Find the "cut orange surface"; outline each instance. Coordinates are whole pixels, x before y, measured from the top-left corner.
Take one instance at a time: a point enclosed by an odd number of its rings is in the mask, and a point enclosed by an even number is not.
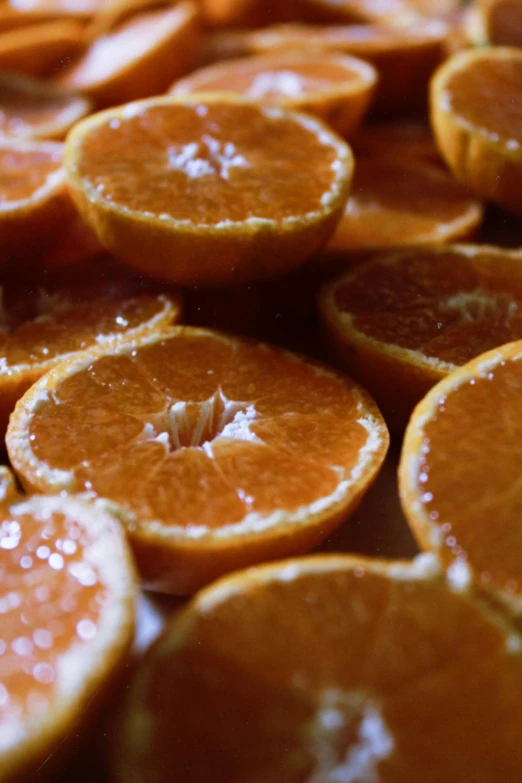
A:
[[[47,76],[51,73],[62,69],[81,53],[84,47],[84,36],[83,27],[79,22],[68,20],[57,20],[0,33],[0,69],[12,70],[35,76]]]
[[[373,560],[346,556],[318,556],[264,566],[224,579],[202,593],[175,616],[140,668],[128,693],[123,719],[114,735],[115,779],[144,783],[260,783],[264,781],[326,783],[387,783],[459,781],[519,783],[521,763],[522,638],[511,622],[451,583],[438,572],[435,559],[425,555],[411,563]]]
[[[432,385],[472,358],[491,348],[522,337],[522,253],[484,246],[461,245],[444,248],[427,248],[380,257],[356,268],[326,286],[320,297],[320,310],[330,343],[341,363],[373,393],[391,423],[399,422],[403,427],[413,407]]]
[[[52,11],[39,10],[24,12],[23,10],[19,10],[8,2],[2,2],[0,5],[0,32],[2,33],[14,30],[55,20],[61,16],[60,14]]]
[[[348,378],[275,348],[224,336],[217,332],[180,327],[104,351],[87,353],[47,374],[20,400],[10,422],[7,440],[10,457],[25,487],[43,491],[89,491],[116,504],[131,540],[145,585],[159,591],[185,594],[235,568],[310,550],[343,521],[356,506],[383,461],[389,440],[386,428],[372,399]]]
[[[405,162],[394,157],[358,158],[352,189],[342,218],[332,239],[325,250],[330,255],[354,255],[379,251],[402,246],[426,244],[441,244],[471,237],[480,225],[483,214],[483,207],[462,185],[454,180],[452,176],[436,167],[415,161]]]
[[[481,196],[511,210],[522,213],[522,193],[520,186],[522,175],[522,127],[520,121],[522,110],[522,99],[519,88],[522,81],[522,50],[508,47],[492,47],[473,51],[466,51],[452,57],[439,69],[431,84],[431,117],[435,135],[441,152],[457,177]]]
[[[239,283],[276,276],[301,264],[329,239],[335,228],[347,199],[353,167],[352,151],[320,121],[307,115],[236,98],[202,95],[192,98],[155,98],[100,113],[77,124],[67,139],[66,165],[72,194],[82,215],[95,231],[101,243],[116,256],[151,276],[184,285]]]
[[[522,3],[518,0],[475,0],[468,11],[466,19],[466,30],[469,40],[476,45],[500,45],[520,47],[522,43]]]
[[[118,104],[164,92],[173,80],[187,72],[196,59],[199,36],[198,11],[194,3],[186,0],[173,7],[145,10],[125,19],[105,35],[95,40],[82,58],[62,74],[57,81],[62,86],[85,93],[100,107]]]
[[[40,250],[52,241],[57,230],[68,218],[71,212],[71,203],[66,191],[65,177],[62,166],[63,145],[55,142],[37,142],[0,138],[0,231],[2,238],[0,253],[1,264],[6,264],[20,256],[25,256],[36,249]]]
[[[27,139],[62,139],[73,125],[90,112],[90,101],[79,95],[55,88],[45,82],[11,72],[0,72],[0,134]]]
[[[410,112],[416,107],[425,103],[429,79],[436,68],[444,58],[447,27],[438,21],[423,21],[410,28],[390,27],[378,24],[327,26],[295,24],[276,25],[259,31],[235,33],[229,32],[215,36],[207,46],[207,57],[219,58],[249,54],[287,53],[296,50],[309,54],[313,51],[340,52],[365,59],[376,67],[380,76],[377,94],[377,109],[385,113],[404,109]]]
[[[46,372],[74,354],[93,347],[132,340],[142,335],[161,330],[180,317],[180,300],[173,294],[160,295],[146,288],[140,278],[120,269],[104,257],[32,278],[26,273],[23,280],[4,284],[2,291],[2,306],[0,322],[0,430],[5,430],[9,416],[16,402],[31,385]]]
[[[461,4],[460,0],[300,0],[308,10],[311,19],[318,22],[347,23],[382,21],[400,26],[414,26],[429,17],[446,18],[459,10]]]
[[[198,70],[173,85],[171,93],[179,96],[202,92],[212,92],[238,94],[259,101],[301,111],[307,111],[318,116],[344,137],[350,137],[360,125],[370,105],[378,79],[378,74],[370,64],[356,58],[345,55],[295,53],[288,55],[278,54],[239,59]]]
[[[374,157],[395,157],[407,162],[415,161],[437,165],[441,165],[441,159],[435,143],[434,138],[428,125],[418,120],[403,119],[383,122],[365,123],[353,141],[353,147],[356,154],[370,155]]]
[[[0,534],[0,609],[2,617],[0,636],[0,781],[27,780],[44,764],[52,769],[55,754],[62,751],[90,716],[123,667],[133,634],[135,589],[133,567],[120,525],[106,512],[78,499],[61,497],[23,497],[16,494],[7,468],[0,468],[1,511]]]
[[[519,457],[521,438],[519,407],[522,384],[522,342],[515,342],[481,355],[436,385],[415,410],[406,433],[399,472],[402,505],[413,531],[422,547],[437,552],[445,563],[451,563],[462,581],[473,581],[479,588],[494,592],[502,599],[511,601],[518,613],[522,604],[520,511],[522,504],[520,486]]]
[[[9,5],[16,10],[25,13],[45,13],[54,14],[61,16],[72,16],[89,17],[98,12],[106,4],[107,0],[9,0]]]

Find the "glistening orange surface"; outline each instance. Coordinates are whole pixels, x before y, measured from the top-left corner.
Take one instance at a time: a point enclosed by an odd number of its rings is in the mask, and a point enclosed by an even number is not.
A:
[[[18,145],[14,143],[0,143],[0,205],[11,206],[34,197],[40,189],[48,186],[50,181],[61,171],[63,147],[59,145]]]
[[[0,610],[2,617],[0,636],[0,780],[22,779],[50,757],[84,715],[88,705],[121,663],[132,636],[134,584],[131,563],[121,531],[114,519],[78,500],[54,497],[24,498],[15,494],[6,470],[2,469],[0,520]]]
[[[114,776],[135,783],[229,783],[359,781],[442,783],[472,778],[475,783],[518,783],[521,765],[522,639],[512,624],[445,580],[431,557],[402,563],[341,556],[318,556],[252,569],[222,580],[206,590],[170,621],[164,635],[145,659],[128,693],[122,721],[113,734]]]
[[[522,342],[515,342],[480,356],[437,385],[416,409],[407,430],[400,467],[400,484],[402,505],[414,532],[423,547],[437,551],[446,563],[455,562],[465,578],[473,578],[479,586],[502,593],[505,598],[515,597],[519,606],[521,593],[520,562],[522,543],[519,520],[522,501],[519,472],[521,433],[519,404],[522,387]]]
[[[376,407],[366,393],[343,376],[274,348],[225,337],[218,333],[181,327],[100,353],[86,354],[48,374],[24,396],[11,420],[8,437],[10,456],[25,486],[43,490],[91,491],[120,505],[145,583],[157,590],[188,593],[226,571],[264,559],[306,551],[325,538],[348,515],[374,477],[387,449],[388,434]]]

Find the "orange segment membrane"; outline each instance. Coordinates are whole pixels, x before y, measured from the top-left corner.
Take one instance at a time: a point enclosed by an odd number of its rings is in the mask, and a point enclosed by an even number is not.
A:
[[[331,187],[334,176],[332,165],[336,159],[336,149],[318,142],[316,135],[293,120],[282,120],[278,110],[245,105],[188,104],[173,104],[168,114],[165,105],[150,107],[141,114],[138,110],[121,122],[115,119],[91,129],[83,140],[78,163],[79,174],[87,179],[105,201],[156,217],[168,214],[175,219],[203,225],[257,218],[281,221],[287,218],[322,209],[321,198]],[[88,160],[88,169],[82,170],[82,156]],[[145,194],[141,185],[145,180],[149,183]],[[270,166],[266,164],[269,149]],[[303,169],[302,160],[308,161]],[[184,195],[175,199],[176,193]]]
[[[40,716],[48,711],[53,701],[59,697],[67,673],[59,659],[73,645],[94,639],[102,607],[108,596],[95,568],[84,561],[84,552],[92,543],[84,529],[57,513],[24,514],[22,503],[9,509],[2,507],[0,526],[0,609],[1,619],[0,642],[0,728],[6,732],[20,721]]]
[[[518,521],[522,512],[518,451],[522,438],[522,423],[519,413],[519,405],[522,392],[522,367],[520,359],[502,362],[480,377],[473,378],[442,398],[434,414],[424,427],[423,444],[418,475],[421,504],[430,521],[442,530],[442,553],[448,561],[456,556],[467,558],[484,585],[499,588],[509,592],[520,592],[522,585],[520,577],[520,553],[522,545],[522,534]],[[462,433],[462,415],[469,424],[464,436],[456,437],[455,433]]]
[[[18,149],[0,146],[0,205],[5,205],[32,197],[37,190],[47,184],[49,177],[61,168],[62,158],[61,148],[55,145],[53,151]]]

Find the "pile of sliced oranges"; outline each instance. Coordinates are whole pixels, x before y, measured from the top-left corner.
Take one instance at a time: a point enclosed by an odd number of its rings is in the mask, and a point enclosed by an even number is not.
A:
[[[0,464],[0,783],[36,780],[168,783],[521,783],[522,763],[522,2],[516,0],[0,0],[0,427],[5,446]]]

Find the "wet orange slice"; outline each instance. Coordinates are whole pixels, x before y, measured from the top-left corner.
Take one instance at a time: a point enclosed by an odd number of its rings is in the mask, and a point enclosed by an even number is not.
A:
[[[174,84],[170,92],[179,96],[202,92],[211,92],[237,94],[262,102],[297,110],[308,111],[318,116],[344,137],[350,137],[361,123],[370,105],[378,79],[377,72],[370,64],[353,57],[340,55],[295,53],[288,55],[270,55],[239,59],[208,67],[195,72]]]
[[[190,593],[227,571],[257,562],[310,550],[346,519],[374,478],[387,450],[388,434],[378,410],[367,394],[346,377],[275,348],[223,336],[217,332],[180,327],[104,351],[87,353],[47,374],[20,400],[10,422],[7,439],[10,457],[24,485],[40,491],[89,491],[110,501],[127,528],[146,587],[165,592]]]
[[[71,206],[66,190],[65,178],[62,166],[63,145],[52,142],[36,142],[14,139],[0,138],[0,231],[2,238],[0,253],[1,263],[6,264],[16,257],[25,255],[50,243],[59,227],[70,216]]]
[[[131,685],[120,726],[115,734],[115,778],[140,783],[199,783],[324,782],[435,783],[471,779],[474,783],[519,782],[521,763],[522,638],[508,619],[439,574],[435,559],[425,555],[410,563],[372,560],[346,556],[317,556],[258,567],[224,579],[200,594],[169,622],[164,635],[153,647]]]
[[[206,57],[217,58],[250,54],[286,53],[296,50],[309,54],[313,51],[340,52],[365,59],[376,67],[380,77],[377,92],[377,109],[382,112],[405,110],[410,112],[419,104],[424,108],[429,80],[435,69],[444,58],[447,26],[437,21],[423,21],[410,28],[390,27],[379,24],[328,26],[293,24],[276,25],[259,31],[235,33],[229,32],[215,36],[207,46]]]
[[[448,60],[437,73],[431,85],[431,119],[440,151],[457,177],[481,196],[518,213],[522,212],[522,192],[519,186],[522,175],[522,129],[519,119],[520,108],[519,89],[522,79],[522,53],[519,49],[507,47],[493,47],[459,53]]]
[[[58,89],[45,82],[11,72],[0,72],[0,134],[27,139],[62,139],[73,125],[90,112],[90,102],[79,95]]]
[[[87,94],[100,107],[123,103],[132,100],[164,92],[171,83],[189,70],[195,60],[199,36],[197,7],[191,2],[181,2],[173,7],[145,10],[124,20],[105,35],[95,40],[82,58],[62,74],[57,81],[61,86]]]
[[[186,285],[237,283],[276,276],[302,263],[329,239],[340,217],[348,194],[354,161],[350,149],[320,121],[307,115],[236,98],[209,95],[191,98],[157,98],[109,110],[78,123],[67,139],[66,165],[72,195],[82,215],[93,228],[102,244],[118,258],[154,277]]]
[[[374,394],[390,422],[404,425],[413,407],[432,385],[478,354],[509,341],[522,338],[522,253],[484,246],[461,245],[444,248],[427,248],[381,257],[359,266],[325,287],[320,298],[320,310],[331,344],[342,364]]]
[[[180,318],[180,301],[174,294],[160,295],[143,287],[141,279],[120,269],[104,257],[34,278],[26,274],[23,280],[3,286],[0,326],[0,428],[5,432],[9,416],[19,398],[38,378],[64,360],[87,349],[133,339],[160,330]]]
[[[0,33],[0,69],[12,70],[36,76],[48,76],[51,72],[61,69],[81,53],[84,47],[84,36],[83,27],[79,22],[68,20],[57,20]]]
[[[6,468],[0,468],[1,515],[0,532],[0,610],[2,618],[0,636],[0,781],[29,780],[40,766],[52,769],[55,754],[61,752],[92,715],[126,661],[126,654],[133,635],[135,589],[133,567],[120,525],[105,511],[78,499],[55,496],[26,498],[16,494]]]
[[[441,159],[429,126],[418,120],[402,119],[398,120],[365,123],[353,140],[353,147],[356,154],[377,157],[395,157],[407,162],[414,160],[419,162],[440,165]]]
[[[481,355],[437,384],[415,409],[405,436],[399,475],[402,506],[421,547],[437,552],[444,562],[450,564],[463,583],[474,581],[478,588],[496,592],[498,596],[511,602],[519,613],[522,604],[520,511],[522,499],[519,474],[521,433],[519,405],[522,382],[522,342],[515,342]]]
[[[483,215],[482,205],[468,191],[449,174],[431,165],[412,161],[407,163],[393,157],[361,158],[357,162],[352,191],[347,203],[344,214],[325,252],[332,255],[354,255],[409,245],[430,244],[440,244],[471,237],[479,226]]]
[[[519,47],[522,43],[522,4],[517,0],[476,0],[471,5],[466,16],[466,30],[469,40],[476,45],[503,45]]]

